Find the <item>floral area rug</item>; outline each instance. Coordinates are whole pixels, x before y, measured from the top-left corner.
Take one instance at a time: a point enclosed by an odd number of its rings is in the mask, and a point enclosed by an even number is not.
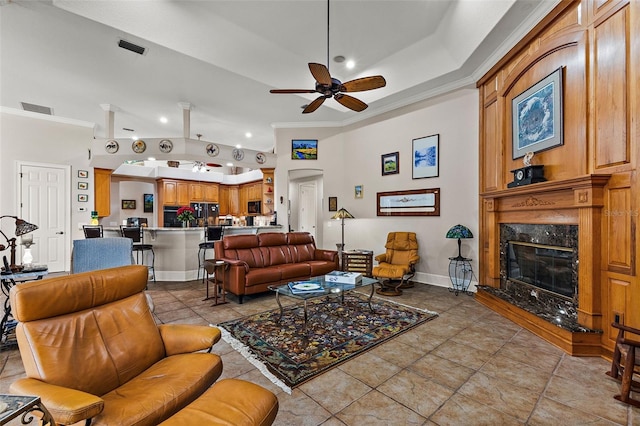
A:
[[[373,313],[369,308],[367,297],[354,292],[345,297],[344,304],[338,297],[328,296],[308,301],[308,321],[305,328],[303,303],[286,307],[280,320],[280,310],[276,309],[221,323],[217,325],[222,330],[222,338],[242,354],[270,379],[288,393],[295,387],[316,376],[414,327],[437,317],[438,313],[417,309],[376,298],[372,299]]]

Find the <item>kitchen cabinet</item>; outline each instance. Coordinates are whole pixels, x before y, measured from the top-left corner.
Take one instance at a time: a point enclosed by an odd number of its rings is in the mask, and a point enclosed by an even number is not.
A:
[[[219,185],[215,183],[211,183],[207,184],[203,184],[203,193],[205,202],[210,202],[219,203]]]
[[[98,213],[98,217],[105,217],[110,215],[110,204],[111,182],[111,176],[114,170],[94,168],[94,208]]]
[[[189,185],[189,201],[194,202],[200,201],[204,201],[204,195],[203,186],[205,185],[199,182],[190,182]]]
[[[239,195],[240,191],[238,186],[234,185],[235,186],[229,186],[229,214],[237,216],[241,215],[240,214],[239,201]],[[246,211],[246,205],[245,208]]]
[[[219,215],[221,216],[225,215],[230,214],[229,191],[229,187],[225,185],[220,185],[218,191]]]
[[[184,206],[189,204],[189,182],[185,181],[171,180],[162,179],[159,188],[159,201],[163,207],[165,205],[176,206]]]

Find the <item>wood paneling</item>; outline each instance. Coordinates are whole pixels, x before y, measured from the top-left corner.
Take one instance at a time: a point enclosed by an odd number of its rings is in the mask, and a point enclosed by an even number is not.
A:
[[[594,30],[594,61],[593,65],[594,77],[594,117],[593,121],[595,154],[594,168],[599,170],[606,167],[630,163],[630,155],[628,93],[628,41],[627,36],[629,28],[629,8],[625,7],[597,25]]]
[[[605,218],[606,264],[607,270],[631,275],[634,273],[633,262],[635,251],[635,245],[632,240],[632,232],[635,222],[634,213],[631,206],[631,195],[630,188],[613,188],[608,191],[607,207],[604,213]]]
[[[491,139],[500,134],[496,131],[499,125],[498,120],[499,115],[497,109],[498,102],[496,100],[484,108],[484,139],[486,142],[486,149],[481,152],[483,159],[484,168],[482,168],[482,185],[481,192],[499,189],[500,175],[501,169],[500,165],[502,161],[499,149],[501,145],[496,141]]]
[[[105,217],[110,215],[110,210],[111,176],[114,170],[94,168],[94,208],[98,213],[98,217]]]

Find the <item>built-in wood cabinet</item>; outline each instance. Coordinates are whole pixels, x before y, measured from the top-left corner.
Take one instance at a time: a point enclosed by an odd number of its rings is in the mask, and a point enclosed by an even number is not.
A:
[[[203,186],[203,194],[205,202],[218,203],[219,201],[219,184],[215,183],[204,183]]]
[[[218,186],[218,194],[219,214],[220,216],[230,214],[229,191],[229,187],[225,185]]]
[[[500,225],[506,223],[565,223],[578,225],[580,238],[579,253],[579,324],[601,331],[598,344],[584,349],[584,354],[611,355],[617,333],[610,325],[615,320],[640,329],[640,313],[636,303],[640,295],[640,278],[637,271],[640,254],[636,241],[640,240],[640,180],[637,169],[640,162],[640,122],[637,118],[640,102],[637,83],[640,79],[640,25],[640,2],[625,0],[568,0],[560,3],[502,59],[478,81],[480,118],[479,175],[480,200],[479,247],[479,285],[497,288],[501,287],[500,262]],[[513,179],[512,170],[523,167],[522,158],[513,158],[512,123],[514,98],[559,68],[562,72],[562,145],[534,154],[533,163],[543,165],[547,182],[513,188],[506,187]],[[562,347],[557,326],[525,324],[525,316],[511,305],[503,305],[502,312],[531,331]],[[481,287],[476,296],[478,300],[499,311],[487,295]],[[581,343],[565,341],[563,348],[569,352]],[[592,187],[583,183],[598,180]],[[583,339],[579,333],[570,338]]]
[[[241,215],[239,204],[239,186],[233,185],[228,187],[229,196],[228,199],[229,214],[236,216]]]
[[[189,185],[189,200],[192,202],[200,202],[204,201],[204,197],[203,184],[199,182],[190,182]]]
[[[270,168],[271,169],[262,169],[263,176],[263,180],[261,185],[262,195],[261,193],[262,201],[262,215],[269,215],[273,214],[275,208],[274,183],[274,169]]]
[[[98,217],[105,217],[110,215],[110,203],[111,181],[111,176],[114,170],[94,168],[94,208],[98,213]]]
[[[185,181],[161,179],[159,182],[158,190],[159,194],[159,205],[162,206],[166,205],[171,206],[181,206],[188,205],[190,200],[189,197],[189,182]]]

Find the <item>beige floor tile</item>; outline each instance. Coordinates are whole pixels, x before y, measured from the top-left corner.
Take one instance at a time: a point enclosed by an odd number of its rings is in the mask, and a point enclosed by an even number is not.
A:
[[[370,391],[371,387],[344,372],[337,368],[335,368],[298,387],[301,391],[308,395],[326,409],[333,414],[337,413],[350,404]]]
[[[446,359],[448,359],[460,365],[474,369],[478,369],[492,357],[493,353],[475,348],[449,340],[432,351],[432,353]]]
[[[401,341],[400,336],[371,349],[370,353],[394,365],[405,368],[423,356],[426,351],[422,348],[416,347],[412,345],[406,344]]]
[[[233,378],[241,376],[256,368],[240,354],[236,351],[232,351],[221,355],[223,363],[223,371],[220,379],[225,378]]]
[[[430,418],[431,421],[440,426],[458,426],[462,425],[469,426],[514,426],[523,425],[524,423],[511,416],[459,394],[455,394],[434,414]]]
[[[451,341],[459,343],[493,354],[497,352],[507,341],[507,339],[495,335],[489,332],[471,328],[467,328],[451,338]]]
[[[491,358],[480,370],[483,373],[496,378],[513,384],[517,386],[541,393],[544,389],[551,375],[550,373],[546,373],[541,370],[519,362],[506,355],[499,354]]]
[[[374,390],[364,396],[351,404],[343,410],[336,414],[336,417],[349,426],[360,426],[365,425],[369,426],[410,425],[421,425],[427,420],[415,412],[400,404],[383,394]]]
[[[504,413],[507,413],[520,421],[526,421],[533,409],[538,398],[538,394],[528,390],[486,375],[482,373],[476,373],[460,388],[459,393],[468,397],[482,404],[486,405]]]
[[[612,426],[616,424],[608,420],[595,416],[546,398],[542,398],[537,405],[532,414],[527,425],[536,426],[561,425],[564,426],[581,426],[585,425],[602,426]]]
[[[454,391],[426,378],[412,373],[404,369],[403,371],[392,377],[377,388],[378,391],[425,417],[428,417],[436,411],[447,399],[453,395]]]
[[[331,418],[326,421],[327,422],[322,423],[322,426],[346,426],[345,423],[344,423],[335,417],[331,417]]]
[[[589,387],[579,382],[561,377],[553,376],[550,381],[544,393],[545,397],[569,406],[600,417],[622,424],[626,424],[627,417],[628,405],[622,403],[613,399],[614,393],[607,386],[609,383],[604,386]],[[603,375],[603,385],[607,380],[607,376]]]
[[[418,374],[427,379],[432,380],[450,389],[455,390],[459,388],[464,383],[475,373],[475,370],[465,367],[433,354],[428,354],[408,367],[409,370]]]
[[[607,380],[609,377],[604,374],[611,369],[611,363],[603,359],[591,359],[583,357],[572,357],[568,355],[563,355],[554,373],[556,375],[563,377],[582,383],[587,386],[596,386],[604,383],[616,383],[612,380]]]
[[[503,346],[498,352],[497,355],[502,355],[511,358],[516,361],[532,366],[549,374],[553,372],[557,366],[562,356],[560,353],[551,353],[536,346],[530,347],[524,346],[520,343],[514,343],[510,341]]]
[[[355,357],[351,362],[347,362],[338,367],[341,370],[361,381],[371,387],[375,388],[392,376],[399,372],[401,368],[369,352]]]
[[[273,426],[290,426],[294,425],[305,426],[312,426],[321,424],[331,417],[331,414],[306,394],[298,390],[293,390],[292,395],[283,398],[279,397],[279,410]]]

